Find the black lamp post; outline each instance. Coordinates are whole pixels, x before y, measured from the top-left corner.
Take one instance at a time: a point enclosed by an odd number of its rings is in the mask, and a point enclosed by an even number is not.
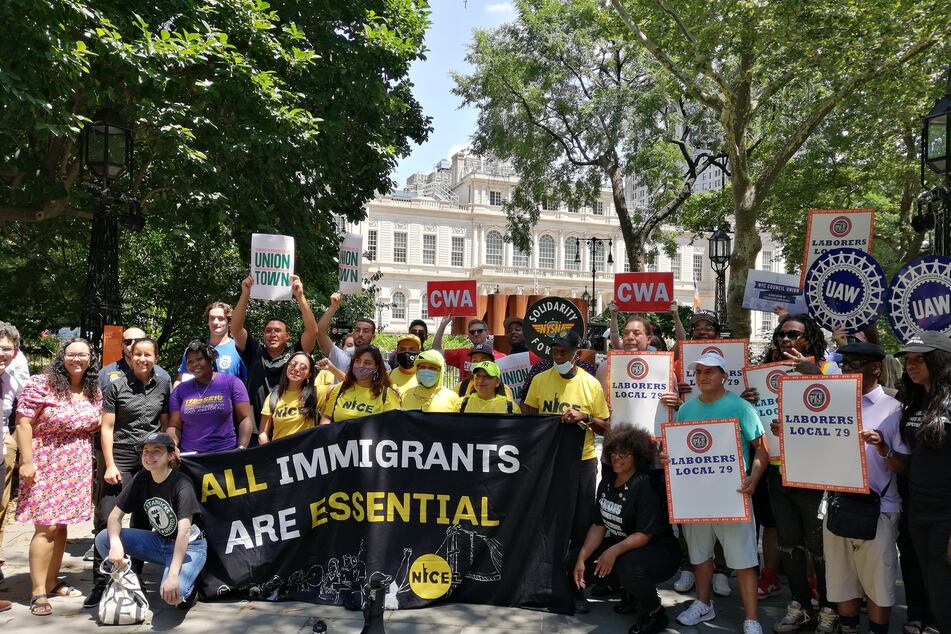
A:
[[[580,264],[580,247],[582,240],[589,248],[589,257],[591,265],[591,274],[592,278],[591,295],[587,299],[583,294],[582,298],[589,302],[589,325],[593,322],[596,316],[596,260],[595,256],[597,247],[603,249],[606,241],[608,246],[607,260],[607,264],[613,264],[613,240],[596,237],[586,238],[576,238],[576,244],[575,263]]]
[[[918,197],[918,215],[913,221],[913,225],[919,232],[935,227],[935,254],[940,255],[951,255],[951,194],[951,112],[951,64],[947,70],[947,84],[946,93],[925,116],[923,122],[921,157],[921,184],[924,191]],[[925,167],[944,178],[941,185],[928,189],[926,185],[925,174]],[[926,208],[927,212],[922,212],[922,207]]]
[[[717,277],[715,293],[715,311],[722,326],[727,323],[726,293],[725,286],[725,275],[730,262],[731,252],[731,239],[726,226],[722,225],[718,229],[714,230],[709,239],[709,258]]]

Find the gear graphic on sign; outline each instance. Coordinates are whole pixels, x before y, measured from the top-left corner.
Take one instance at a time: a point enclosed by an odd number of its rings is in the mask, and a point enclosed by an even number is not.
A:
[[[909,262],[896,272],[891,282],[887,300],[888,315],[891,328],[903,343],[926,330],[937,330],[951,335],[951,312],[948,300],[951,295],[951,257],[929,255],[920,257]]]
[[[883,269],[871,255],[855,248],[837,248],[823,253],[812,265],[806,275],[804,287],[805,298],[810,313],[822,327],[831,330],[840,326],[851,334],[865,330],[877,319],[885,304],[886,287]]]

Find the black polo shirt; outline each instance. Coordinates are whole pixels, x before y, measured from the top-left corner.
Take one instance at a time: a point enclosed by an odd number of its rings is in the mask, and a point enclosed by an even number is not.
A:
[[[102,411],[115,414],[115,423],[113,439],[113,446],[133,450],[148,434],[159,430],[159,415],[168,412],[170,389],[170,381],[153,373],[153,378],[144,385],[133,373],[129,372],[112,381],[104,393]]]
[[[299,339],[293,346],[286,344],[283,352],[275,357],[271,356],[261,342],[249,333],[246,342],[244,350],[238,350],[248,370],[247,386],[253,410],[255,427],[259,423],[262,409],[272,389],[277,387],[282,372],[292,356],[296,353],[303,350]]]
[[[121,376],[133,372],[123,356],[119,360],[104,367],[99,372],[100,389],[105,393],[111,382],[117,379]],[[153,370],[156,376],[172,381],[166,370],[155,363]]]

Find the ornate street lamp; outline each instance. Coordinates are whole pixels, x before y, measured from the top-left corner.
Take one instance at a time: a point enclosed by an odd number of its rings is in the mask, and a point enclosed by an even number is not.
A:
[[[935,227],[935,253],[939,255],[951,255],[951,185],[951,104],[951,64],[947,70],[947,86],[945,94],[925,116],[923,122],[921,157],[921,185],[924,190],[918,199],[918,214],[913,220],[913,226],[920,231]],[[925,179],[925,167],[943,177],[943,183],[928,190]],[[920,211],[925,205],[927,212]]]
[[[721,225],[718,229],[714,230],[709,239],[709,245],[708,254],[713,268],[717,275],[717,280],[715,292],[715,311],[722,326],[727,322],[725,279],[726,270],[729,266],[732,247],[731,240],[726,225]]]
[[[575,264],[580,264],[580,250],[582,240],[589,248],[589,258],[591,265],[591,276],[592,282],[590,295],[587,294],[587,287],[581,298],[589,304],[589,329],[596,316],[596,274],[597,270],[596,253],[599,248],[603,251],[606,242],[608,246],[607,262],[608,266],[614,263],[613,254],[613,240],[596,237],[585,238],[576,238]]]

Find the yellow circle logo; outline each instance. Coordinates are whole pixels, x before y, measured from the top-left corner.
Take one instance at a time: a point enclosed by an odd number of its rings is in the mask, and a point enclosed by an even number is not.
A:
[[[411,566],[409,573],[411,590],[418,596],[425,599],[437,599],[445,595],[450,589],[452,578],[452,572],[448,563],[441,556],[434,554],[427,554],[416,559]]]

